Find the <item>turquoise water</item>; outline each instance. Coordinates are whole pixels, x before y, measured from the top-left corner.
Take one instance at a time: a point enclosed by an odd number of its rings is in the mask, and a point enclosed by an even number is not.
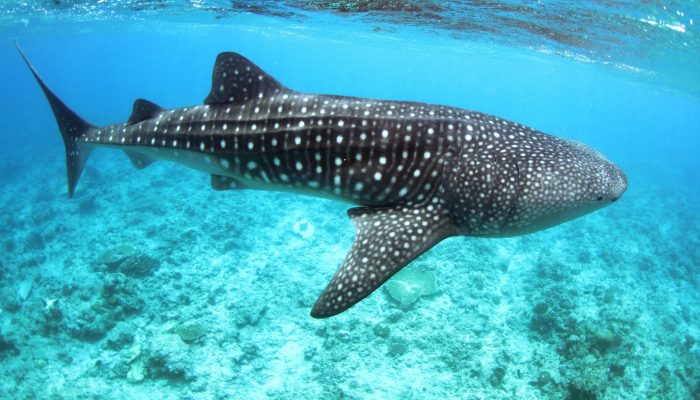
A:
[[[0,70],[4,79],[0,99],[0,233],[0,398],[279,398],[639,399],[700,399],[700,272],[698,130],[700,123],[698,7],[694,2],[667,2],[641,6],[633,2],[592,2],[585,6],[546,2],[413,3],[409,2],[291,2],[272,6],[265,2],[86,2],[0,3]],[[581,141],[599,150],[626,171],[630,188],[618,202],[592,214],[531,235],[505,239],[449,238],[409,265],[401,275],[346,312],[326,320],[311,319],[309,310],[352,244],[354,233],[343,203],[285,193],[252,191],[213,192],[207,175],[164,161],[137,172],[121,152],[95,151],[71,200],[67,198],[63,145],[49,106],[14,47],[17,39],[47,83],[67,104],[94,125],[126,121],[135,98],[146,98],[168,108],[201,104],[210,90],[213,61],[221,50],[244,54],[289,87],[299,91],[438,103],[491,113],[555,135]],[[401,296],[393,287],[423,287],[417,298]]]

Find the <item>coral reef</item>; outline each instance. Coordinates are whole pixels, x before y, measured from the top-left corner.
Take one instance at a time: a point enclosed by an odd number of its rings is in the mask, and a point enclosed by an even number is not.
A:
[[[195,379],[193,361],[189,356],[189,352],[188,345],[176,334],[162,334],[156,336],[150,341],[146,350],[138,357],[144,359],[143,362],[148,373],[155,378],[162,378],[170,380],[191,380]]]
[[[419,298],[431,295],[436,292],[436,281],[435,274],[431,271],[422,270],[414,267],[405,268],[394,275],[384,286],[392,299],[398,303],[401,307],[406,308],[408,307]]]
[[[108,272],[119,272],[125,275],[135,277],[144,277],[150,275],[160,267],[160,261],[128,245],[120,245],[105,251],[99,258],[97,262],[107,267]]]

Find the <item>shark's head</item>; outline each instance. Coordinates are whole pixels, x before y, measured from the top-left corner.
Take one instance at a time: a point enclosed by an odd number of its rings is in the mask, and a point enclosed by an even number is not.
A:
[[[513,236],[541,230],[581,216],[606,206],[619,199],[627,187],[627,179],[621,169],[595,150],[578,142],[542,135],[524,142],[504,144],[502,156],[479,160],[468,157],[460,159],[452,171],[448,189],[453,205],[452,212],[462,233],[480,236]]]
[[[627,178],[622,170],[597,151],[581,143],[558,139],[557,150],[547,157],[545,150],[536,158],[536,162],[525,162],[519,178],[519,190],[521,194],[517,199],[511,218],[512,224],[510,234],[519,234],[541,230],[584,215],[608,205],[620,198],[627,187]]]

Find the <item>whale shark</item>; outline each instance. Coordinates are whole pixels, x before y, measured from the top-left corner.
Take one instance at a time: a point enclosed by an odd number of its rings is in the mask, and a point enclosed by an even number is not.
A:
[[[356,205],[347,212],[357,232],[350,250],[311,310],[311,317],[322,318],[340,314],[372,293],[395,273],[442,240],[452,236],[507,237],[541,230],[595,211],[619,199],[627,188],[627,179],[621,169],[592,148],[577,142],[553,136],[492,115],[453,107],[413,102],[303,93],[288,88],[243,55],[225,51],[216,58],[210,92],[201,105],[167,110],[150,101],[137,98],[127,122],[94,127],[69,108],[49,89],[18,44],[17,48],[50,103],[65,145],[68,197],[72,197],[91,151],[97,148],[122,149],[136,168],[143,168],[157,160],[172,161],[208,173],[214,190],[266,189],[333,198]]]

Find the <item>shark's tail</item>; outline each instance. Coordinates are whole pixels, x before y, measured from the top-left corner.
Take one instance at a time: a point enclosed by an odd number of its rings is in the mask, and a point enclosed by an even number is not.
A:
[[[91,148],[81,144],[79,140],[84,133],[94,127],[85,121],[61,101],[46,85],[28,59],[18,43],[16,43],[19,52],[43,91],[53,111],[65,145],[69,197],[73,196],[77,183],[85,165],[87,159],[91,151]]]

